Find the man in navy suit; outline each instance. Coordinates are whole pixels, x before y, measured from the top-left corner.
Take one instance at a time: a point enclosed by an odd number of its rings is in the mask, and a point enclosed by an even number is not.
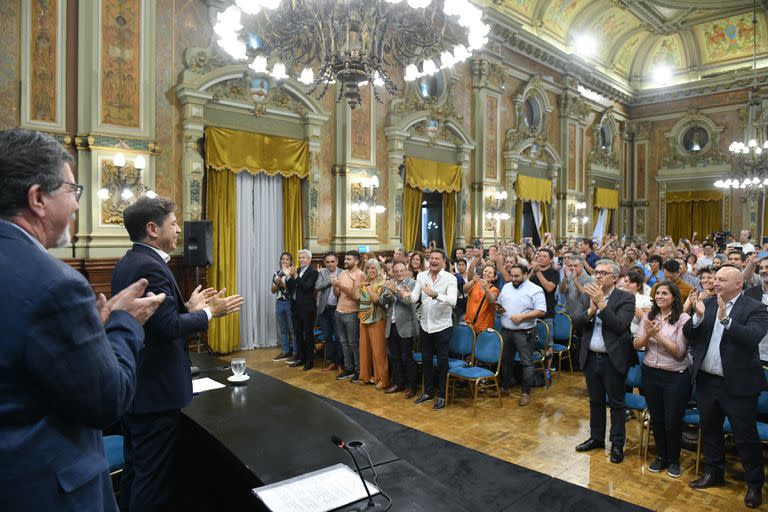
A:
[[[743,279],[741,271],[737,267],[725,266],[716,272],[715,283],[716,296],[703,301],[699,299],[694,303],[695,314],[683,327],[683,335],[690,340],[693,353],[692,375],[697,387],[697,402],[701,420],[704,475],[688,484],[695,489],[724,485],[724,472],[725,452],[723,424],[725,417],[730,421],[738,454],[744,468],[744,478],[748,487],[744,500],[746,507],[757,508],[762,504],[762,487],[764,483],[764,469],[761,446],[756,425],[758,401],[761,390],[766,389],[766,381],[760,362],[758,346],[768,330],[768,312],[763,304],[742,293]]]
[[[319,276],[318,271],[311,266],[312,253],[304,248],[298,252],[299,268],[289,267],[290,276],[286,281],[287,290],[294,294],[293,309],[293,320],[297,349],[296,360],[288,365],[292,367],[302,366],[305,371],[313,368],[314,356],[314,328],[316,313],[315,286]]]
[[[0,132],[0,278],[5,289],[0,321],[3,330],[0,368],[0,510],[117,511],[100,431],[116,422],[129,405],[134,392],[136,357],[144,337],[141,325],[158,307],[165,295],[143,298],[147,280],[137,281],[107,302],[102,294],[97,301],[86,279],[71,267],[46,253],[46,249],[70,244],[69,224],[77,209],[82,187],[74,182],[72,157],[51,137],[35,132],[16,129]]]
[[[118,262],[112,277],[112,292],[116,293],[138,278],[146,278],[149,282],[148,289],[155,293],[165,293],[167,297],[144,327],[145,344],[139,355],[135,396],[132,404],[122,420],[125,439],[125,466],[121,481],[121,508],[125,511],[151,511],[163,507],[168,501],[169,476],[174,456],[177,425],[180,412],[192,399],[192,387],[186,335],[207,330],[210,318],[225,316],[238,310],[243,300],[239,295],[224,297],[224,291],[194,289],[188,301],[184,301],[177,283],[167,263],[170,259],[169,253],[175,250],[180,229],[176,220],[174,203],[167,199],[142,197],[124,210],[124,224],[134,245]]]

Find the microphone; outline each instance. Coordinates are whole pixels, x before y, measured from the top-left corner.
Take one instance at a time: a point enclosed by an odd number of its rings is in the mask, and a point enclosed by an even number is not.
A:
[[[344,449],[351,457],[358,474],[365,489],[366,493],[368,497],[368,502],[366,508],[373,508],[377,505],[374,502],[358,464],[354,455],[347,445],[342,439],[335,435],[331,435],[331,442],[338,447]]]

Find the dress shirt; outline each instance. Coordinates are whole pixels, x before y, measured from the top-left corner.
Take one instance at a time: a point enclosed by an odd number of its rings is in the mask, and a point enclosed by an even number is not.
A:
[[[526,313],[536,310],[546,312],[547,310],[546,297],[543,289],[539,286],[526,279],[517,289],[511,282],[503,287],[495,302],[500,305],[506,310],[501,316],[501,323],[504,328],[512,330],[529,330],[536,326],[536,318],[528,319],[518,324],[513,323],[510,317],[515,314]]]
[[[163,251],[157,248],[147,244],[136,242],[134,244],[143,246],[148,247],[157,253],[163,260],[167,265],[171,258],[170,255]],[[210,307],[206,306],[203,310],[204,310],[207,316],[209,322],[213,316]]]
[[[453,309],[457,301],[457,281],[455,276],[444,270],[439,271],[434,282],[428,270],[418,273],[414,288],[411,292],[410,299],[413,303],[420,299],[422,304],[420,326],[426,333],[433,333],[443,331],[453,325],[452,317]],[[435,299],[422,292],[424,285],[431,287],[437,295]]]
[[[336,306],[338,302],[338,298],[333,291],[332,284],[329,288],[327,302],[325,303],[329,306]],[[332,272],[328,271],[329,277],[333,276],[338,277],[342,271],[337,267],[336,271]]]
[[[724,376],[720,351],[720,344],[725,328],[717,317],[716,311],[713,328],[707,352],[701,364],[701,370],[714,375]],[[741,294],[726,303],[726,316],[729,316],[735,302]],[[693,327],[698,327],[704,319],[695,313],[692,321]]]
[[[646,366],[657,369],[675,372],[681,372],[687,369],[690,365],[690,361],[687,355],[688,340],[684,336],[682,332],[683,327],[690,317],[687,313],[682,313],[676,324],[670,324],[667,319],[661,320],[660,314],[655,318],[662,321],[659,331],[660,335],[674,342],[678,349],[682,349],[683,354],[682,358],[678,358],[673,355],[665,348],[660,345],[654,336],[649,338],[645,355],[643,361]],[[641,324],[638,331],[638,337],[645,335],[645,327]],[[644,318],[648,317],[647,313]]]
[[[601,310],[597,310],[595,314],[595,321],[592,335],[589,346],[589,350],[595,352],[607,353],[607,348],[604,341],[602,330],[602,321],[600,317]],[[605,295],[606,306],[613,289],[613,287],[610,292]]]

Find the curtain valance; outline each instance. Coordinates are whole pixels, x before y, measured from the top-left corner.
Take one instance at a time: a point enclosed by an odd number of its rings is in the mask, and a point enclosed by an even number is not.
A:
[[[552,188],[552,181],[548,179],[537,178],[523,175],[518,175],[515,184],[515,191],[519,200],[526,201],[535,201],[548,204],[551,202]]]
[[[412,187],[417,188],[422,190],[427,189],[431,191],[448,193],[449,192],[458,192],[461,188],[462,169],[460,165],[450,164],[428,160],[406,157],[405,161],[406,165],[406,183]]]
[[[619,202],[619,195],[618,190],[596,187],[594,193],[594,200],[593,207],[599,209],[604,208],[610,210],[614,210],[618,208]]]
[[[707,191],[691,191],[667,192],[666,197],[666,202],[669,203],[685,202],[706,201],[718,201],[722,200],[722,192],[718,190],[711,190]]]
[[[290,177],[307,178],[309,169],[308,162],[309,150],[308,141],[222,128],[205,127],[205,157],[207,167],[217,170],[226,170],[236,174],[241,172],[260,173]]]

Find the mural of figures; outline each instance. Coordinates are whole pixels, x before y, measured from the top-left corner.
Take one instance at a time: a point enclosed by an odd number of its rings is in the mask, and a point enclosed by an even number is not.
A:
[[[32,0],[30,7],[31,16],[30,39],[29,108],[29,116],[31,120],[56,123],[57,119],[57,86],[58,64],[57,60],[58,16],[58,0]]]
[[[677,37],[675,36],[662,38],[655,49],[655,50],[651,60],[652,65],[664,64],[676,68],[681,67],[683,61],[681,48]]]
[[[565,37],[567,33],[568,25],[579,11],[587,4],[584,0],[555,0],[547,10],[544,16],[544,26],[561,37]]]
[[[752,55],[754,30],[750,14],[745,14],[737,17],[727,18],[697,26],[695,30],[702,44],[704,62],[715,62],[742,56]],[[758,22],[758,35],[759,46],[758,51],[765,51],[765,38],[764,31],[761,27],[762,22]]]
[[[138,128],[141,124],[140,116],[141,90],[141,34],[140,30],[141,8],[141,0],[104,0],[102,4],[101,77],[101,123]]]
[[[370,92],[371,86],[367,85],[362,87],[360,91],[362,100],[361,104],[351,111],[351,143],[352,141],[351,154],[352,158],[366,162],[371,160],[371,100],[375,101]]]

